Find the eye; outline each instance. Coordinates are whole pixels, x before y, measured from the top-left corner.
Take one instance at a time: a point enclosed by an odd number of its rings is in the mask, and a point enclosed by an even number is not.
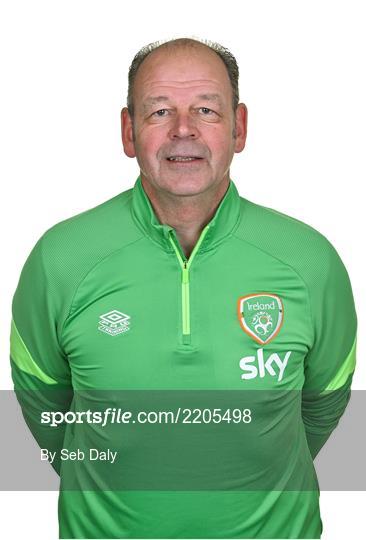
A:
[[[204,113],[204,115],[210,115],[207,113],[211,113],[216,114],[214,111],[206,107],[200,107],[199,109],[203,111]]]
[[[152,114],[152,116],[156,115],[160,117],[165,115],[162,114],[158,114],[161,113],[165,113],[163,112],[167,111],[167,109],[161,109],[157,111]]]

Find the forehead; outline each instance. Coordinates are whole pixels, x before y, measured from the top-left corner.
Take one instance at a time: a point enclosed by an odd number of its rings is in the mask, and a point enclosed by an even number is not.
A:
[[[149,105],[176,97],[186,97],[193,98],[197,97],[223,103],[231,98],[231,85],[225,64],[214,51],[201,49],[197,51],[188,50],[170,51],[153,51],[142,63],[136,74],[134,89],[136,104],[142,103]]]

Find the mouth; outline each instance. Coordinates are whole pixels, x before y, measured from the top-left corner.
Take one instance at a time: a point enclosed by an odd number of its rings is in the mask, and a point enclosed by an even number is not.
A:
[[[178,163],[180,164],[185,163],[183,164],[192,163],[196,163],[200,161],[203,161],[203,158],[196,156],[171,156],[165,159],[170,163]]]

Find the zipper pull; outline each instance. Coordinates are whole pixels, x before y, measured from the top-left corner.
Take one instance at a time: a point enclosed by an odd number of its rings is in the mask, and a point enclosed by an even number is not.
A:
[[[187,260],[183,261],[182,278],[182,283],[188,283],[189,279],[188,280],[188,275]]]

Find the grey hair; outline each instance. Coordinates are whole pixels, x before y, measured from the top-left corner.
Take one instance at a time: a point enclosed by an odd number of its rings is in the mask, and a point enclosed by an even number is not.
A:
[[[207,46],[217,54],[221,58],[225,65],[230,81],[232,89],[232,107],[235,114],[239,101],[239,91],[238,87],[239,71],[238,65],[234,56],[229,50],[218,43],[208,40],[194,37],[192,38],[179,38],[171,40],[162,40],[151,43],[141,48],[135,55],[129,68],[128,77],[128,85],[127,106],[130,116],[133,122],[134,116],[133,89],[136,76],[138,69],[146,57],[154,50],[161,47],[166,49],[171,48],[175,49],[182,47],[196,47],[200,44]]]

